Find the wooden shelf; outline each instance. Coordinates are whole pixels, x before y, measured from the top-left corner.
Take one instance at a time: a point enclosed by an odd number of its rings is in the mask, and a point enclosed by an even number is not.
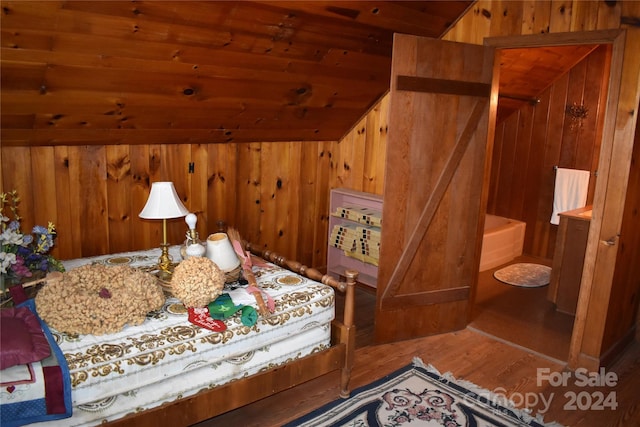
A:
[[[382,196],[374,194],[339,188],[331,190],[330,203],[329,230],[327,254],[327,273],[334,277],[339,278],[344,275],[345,270],[350,269],[356,269],[359,273],[358,282],[373,288],[377,287],[378,266],[347,255],[345,254],[343,250],[332,245],[332,240],[331,235],[336,225],[359,226],[367,226],[379,231],[380,227],[371,226],[364,223],[334,215],[337,209],[349,207],[358,208],[366,208],[382,214]]]

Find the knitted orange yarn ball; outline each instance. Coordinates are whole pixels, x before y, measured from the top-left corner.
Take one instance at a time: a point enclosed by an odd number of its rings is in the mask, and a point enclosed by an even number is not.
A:
[[[36,295],[35,300],[39,315],[52,327],[58,331],[73,334],[92,334],[97,335],[118,332],[126,325],[137,325],[143,322],[150,311],[157,310],[164,304],[165,298],[155,276],[127,266],[84,265],[63,273],[62,280],[48,282]]]
[[[174,270],[171,281],[172,294],[183,302],[184,306],[198,308],[207,306],[210,302],[214,300],[222,293],[225,282],[225,275],[219,267],[212,261],[205,257],[191,257],[182,261]]]

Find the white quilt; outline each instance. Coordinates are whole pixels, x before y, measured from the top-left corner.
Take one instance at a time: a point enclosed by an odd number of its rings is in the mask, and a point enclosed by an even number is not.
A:
[[[253,327],[243,326],[238,315],[225,320],[226,330],[218,333],[189,323],[186,310],[177,299],[169,297],[161,310],[149,314],[142,325],[128,326],[118,333],[101,336],[86,335],[72,336],[51,330],[67,361],[71,377],[74,412],[72,418],[43,425],[94,425],[104,420],[113,420],[128,414],[192,395],[201,390],[214,387],[282,364],[326,348],[330,345],[330,324],[334,317],[334,292],[331,287],[308,279],[272,264],[255,262],[253,269],[259,285],[275,301],[275,311],[268,317],[260,317]],[[156,263],[160,251],[148,251],[83,259],[64,262],[67,270],[86,263],[129,264],[136,267]],[[255,305],[255,298],[241,287],[228,291],[236,305]],[[180,259],[175,246],[172,250],[174,259]]]

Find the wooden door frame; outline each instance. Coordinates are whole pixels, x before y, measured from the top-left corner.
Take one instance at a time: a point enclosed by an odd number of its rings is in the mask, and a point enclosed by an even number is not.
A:
[[[585,257],[580,291],[568,358],[568,368],[584,367],[594,371],[606,363],[607,354],[602,354],[601,346],[608,307],[608,298],[599,298],[601,293],[592,298],[595,289],[594,284],[597,277],[598,288],[606,287],[611,292],[615,263],[624,208],[624,198],[609,197],[611,193],[621,193],[626,194],[631,157],[627,156],[627,163],[623,164],[622,156],[613,156],[615,147],[622,143],[623,135],[616,135],[616,124],[625,49],[626,32],[622,29],[610,30],[511,36],[484,38],[484,44],[498,49],[590,44],[612,44],[611,64],[598,170],[598,177],[594,194],[593,211]],[[588,316],[600,316],[600,321],[588,322]],[[592,348],[597,348],[595,355]],[[612,187],[618,188],[613,192]]]

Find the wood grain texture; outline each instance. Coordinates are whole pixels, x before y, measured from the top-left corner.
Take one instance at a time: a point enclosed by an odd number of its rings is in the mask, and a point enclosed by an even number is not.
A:
[[[480,274],[479,302],[474,309],[474,322],[466,330],[392,344],[372,345],[374,320],[371,314],[375,305],[375,296],[361,288],[357,288],[356,299],[357,348],[352,380],[353,387],[364,385],[408,364],[416,355],[443,372],[450,372],[457,378],[467,380],[487,389],[515,396],[515,393],[542,393],[546,399],[552,397],[552,406],[544,415],[544,421],[555,421],[563,425],[577,425],[611,427],[634,426],[640,422],[636,392],[640,378],[636,373],[640,360],[640,347],[637,342],[631,344],[619,360],[606,371],[617,373],[619,380],[615,387],[596,388],[602,392],[612,391],[616,393],[617,409],[600,411],[580,410],[565,410],[565,392],[591,392],[595,389],[574,386],[572,380],[567,387],[551,387],[545,382],[537,384],[537,369],[547,369],[551,372],[564,372],[564,364],[558,361],[566,357],[573,318],[557,312],[553,306],[545,297],[545,289],[520,289],[502,284],[493,278],[493,271],[489,270]],[[335,383],[338,375],[330,374],[250,405],[200,423],[196,427],[216,426],[222,424],[256,426],[278,426],[297,418],[333,400],[331,396],[337,389]],[[523,404],[519,407],[527,406],[534,411],[542,409],[541,405]],[[540,262],[537,258],[523,257],[520,262]]]
[[[616,285],[612,284],[618,250],[617,244],[610,246],[598,243],[618,234],[624,210],[620,195],[627,192],[628,173],[630,164],[633,131],[637,114],[628,114],[637,107],[638,87],[638,57],[630,46],[637,46],[637,30],[631,25],[640,14],[637,2],[623,2],[614,7],[605,2],[599,2],[552,1],[539,3],[537,11],[548,8],[549,12],[539,15],[549,17],[547,30],[526,40],[529,46],[550,44],[557,45],[559,40],[564,39],[563,44],[584,44],[587,39],[592,43],[612,44],[611,81],[616,83],[609,87],[606,104],[606,113],[602,127],[602,139],[598,163],[599,175],[593,195],[595,217],[606,219],[592,227],[585,262],[582,287],[572,343],[573,353],[571,366],[595,366],[607,359],[606,350],[601,347],[607,325],[604,314],[609,312],[607,299]],[[504,31],[496,31],[503,12],[513,11],[512,2],[487,2],[477,2],[473,9],[458,21],[455,29],[443,38],[464,42],[478,42],[479,38],[500,33],[496,45],[504,46],[507,39],[514,43],[508,47],[520,47],[517,40],[520,30],[506,26]],[[536,236],[540,231],[542,237],[533,239],[534,246],[549,257],[549,246],[555,239],[554,231],[545,232],[546,224],[539,222],[536,226]],[[551,103],[566,104],[559,92],[551,96]],[[558,126],[558,115],[549,115],[549,124],[556,120],[556,129],[563,131],[563,125]],[[620,28],[628,29],[624,37],[609,31]],[[585,29],[596,29],[595,38],[589,37],[590,33],[580,33]],[[620,330],[624,331],[633,326],[628,322]],[[559,160],[562,152],[558,149],[557,154]],[[554,156],[545,156],[546,162]],[[616,337],[626,334],[621,331]]]
[[[336,142],[296,143],[256,144],[130,145],[33,147],[1,147],[4,161],[2,172],[4,185],[9,189],[17,189],[22,198],[20,209],[25,230],[36,224],[56,223],[59,235],[53,255],[64,259],[130,250],[157,247],[162,241],[162,221],[141,220],[138,215],[146,202],[152,181],[172,180],[185,206],[197,214],[199,235],[203,239],[218,229],[216,221],[223,220],[239,229],[245,237],[268,236],[268,240],[262,240],[266,246],[291,256],[301,253],[306,264],[320,267],[325,265],[328,216],[328,188],[340,185],[332,182],[329,174]],[[168,241],[173,244],[183,243],[186,226],[183,219],[168,220]],[[361,163],[360,153],[349,153],[347,163]],[[374,171],[380,166],[379,157],[371,167]],[[194,173],[189,173],[189,163],[193,164]]]
[[[106,193],[106,158],[104,146],[78,146],[69,149],[70,197],[70,206],[77,207],[73,215],[76,220],[77,230],[80,236],[80,245],[82,253],[95,254],[107,253],[109,247],[108,228],[108,209]]]
[[[333,6],[320,2],[229,2],[221,1],[141,2],[134,4],[124,1],[66,2],[60,1],[27,2],[2,1],[2,109],[3,143],[32,145],[194,143],[229,142],[339,140],[387,89],[393,32],[415,32],[428,37],[439,37],[471,2],[442,2],[436,8],[424,1],[417,5],[395,2],[351,2]]]
[[[615,411],[570,411],[562,408],[567,402],[563,393],[590,391],[571,382],[567,387],[552,387],[546,382],[538,385],[536,379],[538,369],[547,369],[551,372],[562,372],[562,364],[477,332],[467,329],[462,331],[402,342],[402,345],[390,344],[371,346],[357,349],[352,380],[353,387],[363,386],[411,363],[413,357],[419,357],[442,372],[449,372],[458,379],[469,381],[483,388],[514,397],[523,396],[527,393],[540,393],[547,399],[552,396],[552,405],[544,415],[544,421],[555,421],[563,425],[577,425],[611,427],[618,426],[636,426],[640,421],[636,392],[639,378],[634,372],[640,364],[640,349],[636,342],[612,368],[619,378],[618,385],[611,389],[604,387],[602,391],[615,391],[619,405]],[[242,408],[197,424],[197,427],[207,427],[221,425],[238,425],[257,427],[283,425],[333,400],[337,375],[330,374]],[[534,412],[544,409],[539,401],[536,406],[522,402],[520,408],[528,406]]]
[[[306,159],[317,155],[318,167],[314,201],[319,220],[309,221],[308,211],[298,226],[299,236],[316,236],[313,251],[304,250],[305,264],[323,266],[329,189],[344,185],[384,194],[384,164],[393,153],[385,154],[389,96],[368,98],[363,154],[342,147],[353,132],[362,132],[360,114],[342,129],[338,138],[327,138],[317,123],[332,127],[340,120],[327,114],[328,109],[343,113],[362,101],[362,85],[348,97],[332,98],[330,106],[308,107],[307,118],[313,127],[292,130],[274,121],[276,117],[298,117],[305,111],[297,104],[276,112],[271,107],[302,98],[290,92],[259,101],[249,112],[242,101],[184,94],[126,93],[60,89],[52,91],[34,84],[48,77],[44,64],[52,64],[51,75],[69,84],[56,70],[55,66],[97,67],[146,73],[156,69],[160,76],[180,76],[175,85],[197,82],[201,74],[260,81],[272,79],[280,84],[289,78],[282,70],[313,74],[327,84],[347,79],[349,85],[362,78],[368,67],[382,62],[372,52],[357,57],[354,50],[328,49],[322,61],[289,60],[291,55],[308,55],[311,32],[306,32],[304,43],[289,45],[281,39],[250,45],[246,35],[229,44],[231,33],[218,25],[229,10],[203,14],[203,2],[183,2],[188,9],[164,10],[158,3],[99,2],[3,2],[1,37],[2,101],[1,188],[5,191],[17,188],[23,198],[22,210],[26,229],[35,224],[34,200],[41,188],[51,188],[55,181],[55,214],[50,214],[60,233],[54,254],[62,258],[89,256],[88,250],[107,250],[92,242],[85,247],[86,227],[81,220],[81,209],[101,210],[111,197],[104,181],[94,180],[96,203],[89,205],[77,182],[76,148],[92,144],[100,146],[129,145],[131,168],[132,249],[155,247],[159,241],[160,226],[136,218],[147,197],[151,181],[174,179],[159,172],[163,161],[158,144],[178,143],[198,162],[205,160],[193,154],[191,144],[205,144],[207,149],[207,220],[200,219],[201,236],[216,226],[216,219],[223,218],[240,228],[244,235],[260,236],[261,223],[260,200],[264,196],[258,179],[260,146],[266,142],[264,126],[278,128],[279,141],[300,141],[313,133],[313,138]],[[616,165],[610,186],[619,206],[601,211],[616,218],[611,222],[614,234],[622,211],[620,198],[627,196],[627,174],[637,114],[638,38],[637,34],[638,2],[594,2],[587,6],[578,1],[525,1],[514,8],[507,2],[482,0],[475,3],[443,38],[482,45],[491,33],[507,38],[524,33],[536,39],[539,45],[566,36],[565,32],[595,26],[600,35],[623,28],[628,32],[622,48],[624,67],[618,100],[599,99],[600,105],[615,110],[615,117],[604,124],[615,144],[611,148]],[[550,254],[556,234],[548,228],[549,204],[539,204],[531,236],[526,235],[535,253]],[[41,152],[25,148],[39,144],[53,146],[53,177],[45,182],[36,181],[34,176],[51,176],[51,172],[33,171],[31,157]],[[553,166],[559,153],[545,150],[538,198],[552,198]],[[561,136],[563,130],[562,115],[550,114],[548,118],[534,116],[533,138],[539,139],[537,125],[548,120],[549,131]],[[535,108],[550,111],[564,103],[562,90],[555,90]],[[352,18],[337,10],[327,10],[300,1],[317,10],[310,12],[340,17],[341,30],[349,30]],[[521,24],[497,29],[505,5],[511,20],[515,10],[521,10]],[[627,263],[616,269],[616,277],[632,281],[633,271]],[[345,164],[364,173],[355,180],[335,168]],[[237,115],[249,117],[243,129],[227,129]],[[615,341],[616,321],[606,320],[607,342]],[[108,243],[103,230],[107,228],[100,213],[89,214],[101,220],[94,226]],[[615,285],[613,307],[625,305],[625,298]],[[363,6],[358,19],[372,18],[365,2],[358,2]],[[236,139],[247,138],[254,149],[249,153]],[[185,225],[176,221],[176,235],[182,240]],[[413,201],[405,200],[396,207],[399,214]],[[605,261],[616,266],[622,251]],[[264,61],[257,67],[251,49]],[[590,43],[601,43],[612,38],[604,36]],[[228,70],[225,65],[237,61],[238,66]],[[95,164],[88,162],[79,167],[90,169]],[[593,254],[591,264],[603,262]],[[144,48],[130,42],[135,36]],[[298,79],[291,89],[302,89]],[[189,49],[180,49],[182,37]],[[427,147],[418,156],[430,156]],[[35,163],[50,165],[50,160],[39,160]],[[134,32],[140,22],[146,28]],[[367,53],[375,48],[367,41]],[[496,137],[496,150],[503,143]],[[50,17],[61,13],[56,23]],[[146,128],[134,130],[132,123]],[[264,54],[268,48],[278,54]],[[202,45],[207,39],[214,47]],[[83,24],[72,28],[74,20]],[[72,18],[78,12],[84,19]]]
[[[70,209],[71,203],[71,179],[69,171],[69,152],[68,147],[54,147],[54,167],[51,172],[54,174],[52,179],[56,187],[56,206],[58,211],[55,216],[50,220],[55,221],[58,232],[58,237],[53,252],[60,259],[80,257],[82,252],[80,241],[81,237],[78,228],[78,209]]]
[[[132,215],[138,214],[131,211],[131,199],[129,195],[131,191],[131,164],[129,152],[129,146],[106,146],[107,178],[107,184],[106,182],[109,228],[108,226],[109,249],[114,253],[127,251],[133,242],[130,240],[131,232]]]
[[[130,162],[132,182],[131,191],[129,195],[130,199],[132,216],[131,237],[130,247],[150,248],[158,246],[158,235],[152,236],[152,230],[157,230],[157,224],[154,224],[150,221],[141,221],[138,215],[144,207],[147,201],[152,182],[158,180],[155,176],[155,171],[154,152],[153,147],[140,145],[132,145],[130,148]]]
[[[633,297],[638,287],[638,281],[640,277],[640,265],[637,261],[640,257],[640,222],[638,218],[640,211],[640,167],[636,167],[640,164],[640,120],[636,124],[635,140],[632,156],[632,165],[636,166],[631,169],[628,184],[628,194],[625,204],[623,223],[620,238],[620,251],[616,263],[616,269],[613,283],[621,283],[612,290],[612,309],[608,312],[604,347],[608,348],[614,344],[623,337],[617,324],[634,325],[634,312],[636,315],[635,327],[636,329],[636,341],[640,332],[640,312],[638,308],[638,301]]]
[[[540,94],[540,103],[535,106],[526,105],[498,125],[497,138],[501,143],[494,148],[493,167],[488,212],[495,214],[525,221],[527,225],[524,252],[530,255],[551,258],[553,254],[556,228],[549,224],[553,197],[555,177],[554,166],[592,171],[586,204],[592,204],[597,178],[597,171],[604,116],[601,99],[607,94],[606,85],[602,85],[608,74],[608,60],[610,53],[608,46],[601,46]],[[581,127],[572,128],[573,123],[565,113],[567,107],[573,104],[574,100],[580,100],[590,110]]]
[[[381,261],[378,276],[376,316],[387,320],[376,324],[376,340],[384,342],[459,329],[464,323],[473,286],[477,223],[486,201],[481,199],[487,143],[487,128],[490,107],[487,88],[492,85],[493,49],[474,45],[457,44],[399,35],[395,37],[389,127],[388,154],[385,175],[385,185],[388,189],[384,195]],[[419,77],[418,90],[407,93],[409,86],[396,76]],[[450,88],[463,89],[480,85],[480,97],[475,89],[461,96]],[[423,92],[425,81],[439,85],[433,92]],[[399,212],[399,206],[405,206],[405,211]],[[459,214],[463,205],[465,214]]]

